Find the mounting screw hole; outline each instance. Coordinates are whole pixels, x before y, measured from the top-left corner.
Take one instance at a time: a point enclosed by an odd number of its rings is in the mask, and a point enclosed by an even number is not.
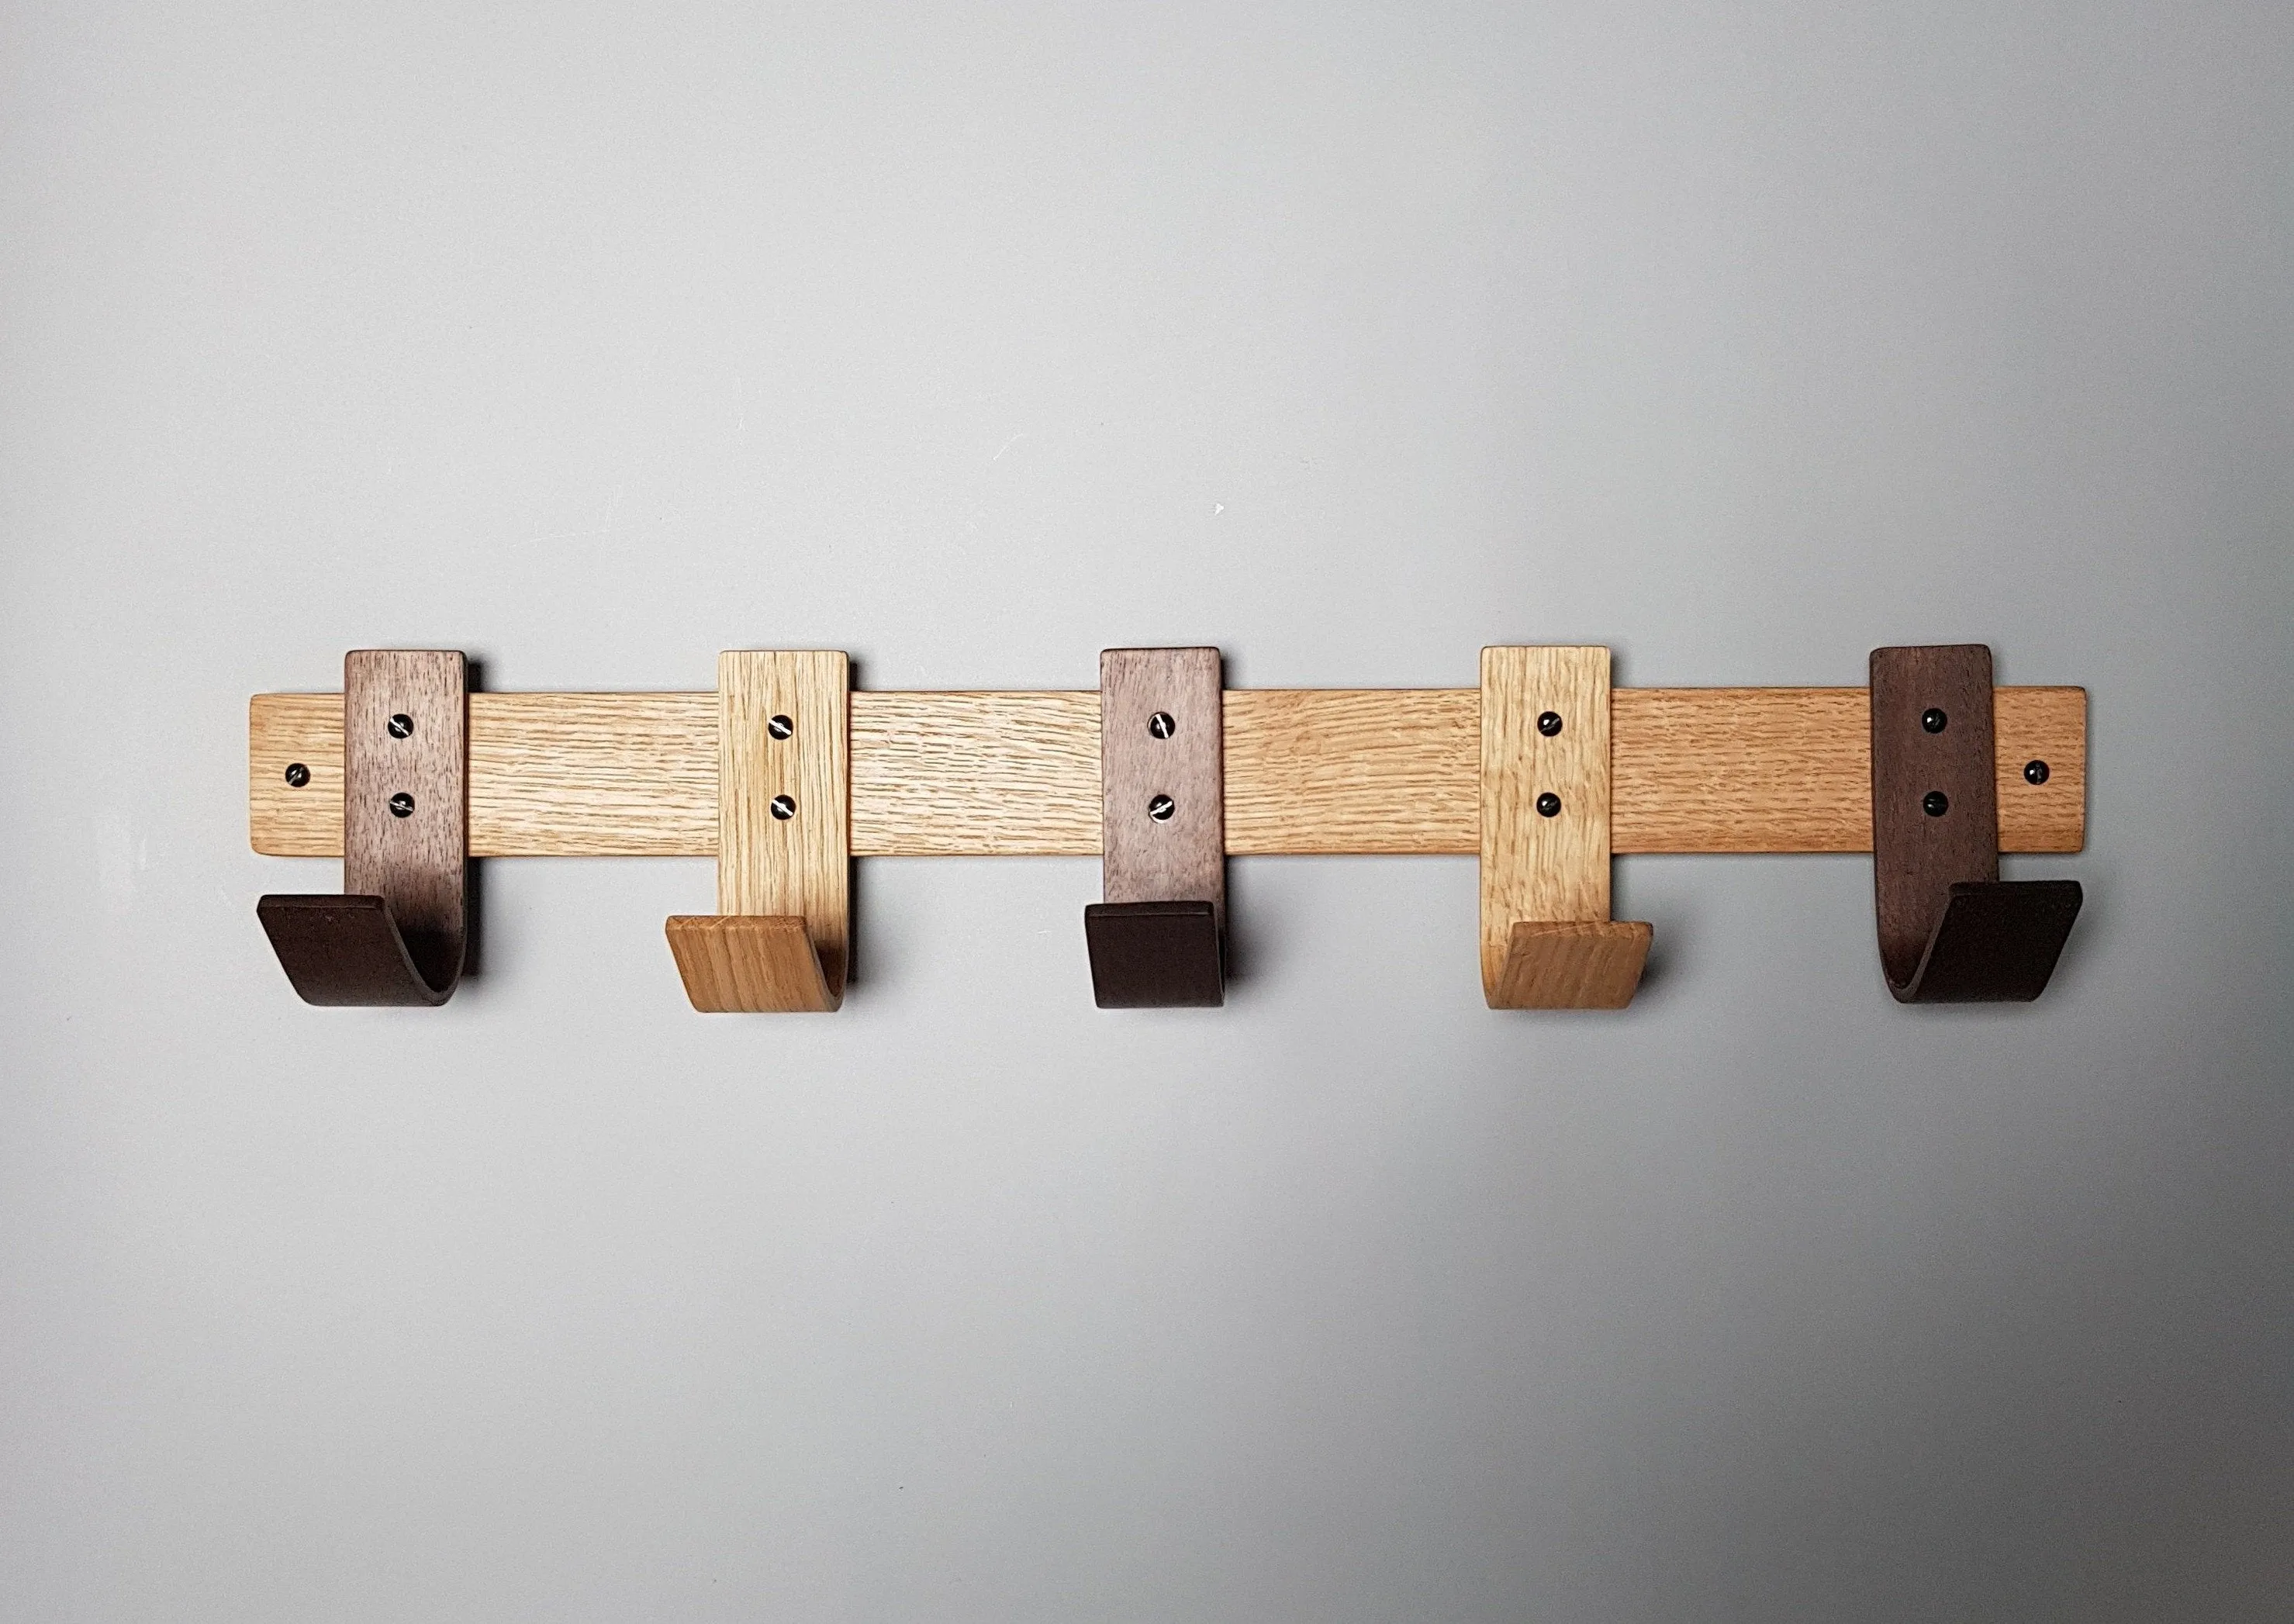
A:
[[[1948,724],[1946,711],[1937,708],[1929,708],[1922,714],[1921,724],[1924,731],[1932,735],[1942,733]]]
[[[1148,813],[1151,818],[1158,822],[1168,822],[1175,813],[1175,803],[1169,795],[1158,793],[1151,798],[1148,808]]]
[[[774,796],[769,805],[772,816],[778,820],[785,821],[793,818],[796,812],[796,802],[793,797],[785,793]]]
[[[1539,716],[1536,722],[1537,730],[1542,736],[1550,737],[1558,735],[1563,730],[1563,719],[1556,712],[1548,710]]]
[[[1558,794],[1550,792],[1540,793],[1535,801],[1535,809],[1541,816],[1550,818],[1558,816],[1562,809],[1562,803]]]
[[[793,736],[793,726],[792,719],[784,714],[774,714],[768,719],[767,731],[771,738],[777,741],[784,741]]]
[[[1168,712],[1158,711],[1151,716],[1148,722],[1148,730],[1151,737],[1159,740],[1167,740],[1174,736],[1175,730],[1175,720]]]
[[[2035,786],[2047,784],[2051,775],[2049,765],[2046,760],[2035,759],[2026,763],[2022,770],[2022,775],[2028,783]]]
[[[403,819],[411,816],[415,809],[415,800],[410,793],[402,792],[393,794],[389,799],[388,808],[393,816]]]
[[[305,763],[294,762],[288,765],[284,773],[285,781],[290,787],[300,788],[308,784],[311,777],[310,770]]]

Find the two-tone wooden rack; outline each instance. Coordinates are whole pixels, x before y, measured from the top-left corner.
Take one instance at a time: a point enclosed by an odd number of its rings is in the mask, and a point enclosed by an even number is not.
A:
[[[1085,922],[1099,1003],[1109,1007],[1219,1003],[1227,856],[1477,854],[1485,995],[1493,1008],[1622,1008],[1637,987],[1652,927],[1608,917],[1612,854],[1874,852],[1883,970],[1904,1002],[2032,999],[2045,987],[2079,904],[2075,881],[1999,881],[2000,852],[2076,853],[2085,842],[2086,694],[2078,687],[1993,687],[1984,646],[1875,650],[1870,688],[1611,688],[1606,648],[1485,648],[1477,687],[1433,690],[1224,690],[1216,649],[1108,650],[1097,691],[855,693],[842,653],[725,653],[713,694],[470,694],[460,654],[366,650],[347,656],[343,693],[256,694],[250,706],[249,803],[253,847],[264,855],[345,857],[344,895],[264,897],[258,912],[296,989],[313,1003],[441,1003],[460,975],[468,857],[713,856],[719,863],[719,913],[669,920],[668,936],[695,1008],[714,1011],[834,1010],[843,995],[854,857],[1102,855],[1105,895]]]

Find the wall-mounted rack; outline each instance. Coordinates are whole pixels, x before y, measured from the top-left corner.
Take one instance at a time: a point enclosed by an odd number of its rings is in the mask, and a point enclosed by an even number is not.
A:
[[[423,915],[400,939],[439,940],[443,879],[411,905],[387,896],[382,880],[482,856],[708,856],[720,859],[719,914],[671,921],[668,932],[696,1008],[834,1009],[843,992],[848,861],[859,857],[1103,855],[1108,889],[1086,928],[1102,1003],[1216,1003],[1224,856],[1477,854],[1482,858],[1484,987],[1493,1007],[1618,1007],[1637,984],[1651,927],[1607,918],[1611,854],[1877,852],[1883,942],[1891,991],[1908,1003],[2034,997],[2045,984],[2078,905],[2074,882],[1999,883],[1997,854],[2078,852],[2085,834],[2086,693],[2078,687],[1991,688],[1987,648],[1876,652],[1873,688],[1610,688],[1606,648],[1489,648],[1473,689],[1222,690],[1216,650],[1108,651],[1098,691],[898,693],[850,691],[844,655],[807,651],[724,654],[716,693],[468,694],[437,687],[449,654],[365,650],[346,662],[346,694],[258,694],[250,703],[249,808],[254,849],[274,856],[343,857],[354,899],[265,899],[264,920],[292,977],[358,928],[318,922],[328,907],[368,914],[345,987],[399,966],[374,929],[410,905]],[[418,766],[434,787],[408,816],[387,805]],[[410,944],[405,973],[436,994]],[[431,816],[439,797],[457,799],[460,820]]]

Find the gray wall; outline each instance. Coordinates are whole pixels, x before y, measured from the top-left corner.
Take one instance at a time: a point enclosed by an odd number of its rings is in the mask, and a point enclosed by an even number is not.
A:
[[[2294,483],[2294,18],[2282,4],[985,9],[172,6],[133,1],[0,13],[0,786],[7,810],[0,1011],[0,1615],[12,1620],[2282,1620],[2294,1606],[2294,1112],[2289,1001]],[[1656,922],[1661,962],[1621,1018],[1501,1017],[1480,1005],[1470,860],[1251,860],[1232,873],[1241,978],[1225,1012],[1096,1013],[1079,934],[1092,862],[906,861],[860,868],[862,980],[833,1019],[699,1019],[685,1008],[661,920],[712,904],[706,861],[493,863],[485,970],[442,1012],[316,1011],[292,999],[251,916],[258,892],[338,886],[338,867],[250,856],[242,784],[248,693],[333,685],[346,646],[462,646],[497,688],[705,688],[720,646],[843,646],[868,687],[1090,686],[1102,645],[1217,642],[1235,686],[1467,686],[1485,642],[1609,642],[1628,684],[1856,684],[1875,644],[1989,640],[2005,680],[2092,690],[2090,849],[2010,871],[2084,880],[2091,900],[2055,988],[2032,1009],[1904,1011],[1881,988],[1863,859],[1625,859],[1618,912]]]

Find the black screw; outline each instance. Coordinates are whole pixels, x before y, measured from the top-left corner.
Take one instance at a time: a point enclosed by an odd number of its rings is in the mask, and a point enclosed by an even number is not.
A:
[[[401,792],[392,795],[388,803],[388,809],[395,817],[404,818],[411,816],[415,809],[415,801],[410,793]]]
[[[394,738],[404,739],[410,736],[414,727],[411,717],[403,713],[391,715],[386,723],[387,733]]]
[[[1943,710],[1930,707],[1922,714],[1921,724],[1928,734],[1939,734],[1945,730],[1948,724],[1948,715]]]
[[[1175,719],[1168,712],[1158,711],[1151,716],[1148,722],[1148,730],[1152,737],[1159,740],[1167,740],[1174,735],[1175,729]]]
[[[776,819],[785,821],[793,818],[796,812],[796,802],[793,797],[784,793],[775,796],[769,803],[769,810]]]
[[[1944,792],[1938,790],[1926,792],[1922,802],[1922,808],[1925,814],[1932,817],[1940,817],[1949,810],[1949,800]]]
[[[786,740],[793,735],[793,724],[792,719],[784,714],[776,714],[768,719],[767,730],[771,738],[777,741]]]
[[[1159,822],[1167,822],[1175,815],[1175,804],[1169,795],[1158,793],[1151,798],[1148,808],[1149,817]]]
[[[2035,759],[2026,763],[2023,768],[2023,775],[2027,783],[2036,786],[2045,784],[2050,777],[2050,768],[2046,760]]]
[[[1550,818],[1558,816],[1562,808],[1561,798],[1550,792],[1540,793],[1534,804],[1536,812],[1543,817]]]
[[[1539,732],[1542,736],[1550,737],[1558,735],[1563,730],[1563,719],[1556,712],[1548,710],[1538,717],[1536,724]]]
[[[291,787],[297,788],[305,787],[310,781],[310,771],[306,765],[300,762],[288,764],[284,775],[286,783]]]

